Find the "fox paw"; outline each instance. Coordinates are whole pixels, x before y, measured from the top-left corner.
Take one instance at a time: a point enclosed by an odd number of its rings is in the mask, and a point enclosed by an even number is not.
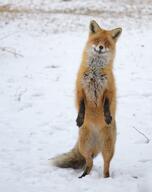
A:
[[[76,123],[78,127],[81,127],[83,125],[84,119],[83,118],[78,116],[76,120]]]
[[[112,121],[112,116],[110,115],[106,116],[105,117],[105,122],[109,125]]]
[[[110,177],[110,176],[109,172],[105,172],[107,173],[104,173],[104,178],[106,178]]]

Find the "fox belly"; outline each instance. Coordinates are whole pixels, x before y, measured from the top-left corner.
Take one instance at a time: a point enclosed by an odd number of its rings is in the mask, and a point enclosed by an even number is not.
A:
[[[102,142],[103,142],[101,129],[96,125],[93,123],[87,124],[87,126],[84,122],[84,124],[80,129],[79,136],[80,152],[85,153],[90,153],[92,157],[96,156],[101,150],[102,146]]]
[[[82,86],[83,86],[86,97],[86,100],[91,103],[94,103],[96,106],[100,104],[102,99],[102,96],[105,88],[107,84],[107,80],[106,76],[101,74],[96,68],[95,70],[91,70],[87,72],[84,73],[82,81]]]

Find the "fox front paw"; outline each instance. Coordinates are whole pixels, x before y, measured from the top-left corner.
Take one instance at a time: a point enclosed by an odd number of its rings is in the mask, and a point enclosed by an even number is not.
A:
[[[84,121],[83,117],[78,116],[76,120],[76,123],[78,127],[81,127],[83,125],[83,121]]]
[[[109,125],[112,121],[112,116],[110,115],[106,116],[105,117],[105,122]]]

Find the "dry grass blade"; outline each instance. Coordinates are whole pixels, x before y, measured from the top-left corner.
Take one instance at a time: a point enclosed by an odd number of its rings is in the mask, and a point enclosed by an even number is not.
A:
[[[146,139],[145,142],[145,143],[149,143],[150,141],[150,139],[142,132],[137,129],[138,128],[133,127],[134,129]]]

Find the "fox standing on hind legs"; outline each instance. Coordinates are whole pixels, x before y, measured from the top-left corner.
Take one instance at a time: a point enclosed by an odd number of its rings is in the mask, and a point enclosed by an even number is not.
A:
[[[123,29],[118,28],[111,30],[106,30],[101,28],[95,21],[90,21],[90,28],[89,37],[84,50],[80,67],[78,72],[76,84],[76,100],[78,111],[78,115],[76,121],[79,128],[79,133],[78,140],[74,148],[69,152],[58,156],[53,159],[53,164],[59,167],[65,168],[69,167],[76,168],[84,168],[84,173],[78,178],[81,178],[89,174],[92,168],[93,164],[93,158],[100,153],[102,154],[104,162],[104,177],[109,177],[109,170],[110,162],[113,156],[114,152],[116,137],[116,124],[115,120],[116,102],[116,93],[115,82],[113,72],[113,63],[115,55],[116,44],[117,40],[121,33]]]

